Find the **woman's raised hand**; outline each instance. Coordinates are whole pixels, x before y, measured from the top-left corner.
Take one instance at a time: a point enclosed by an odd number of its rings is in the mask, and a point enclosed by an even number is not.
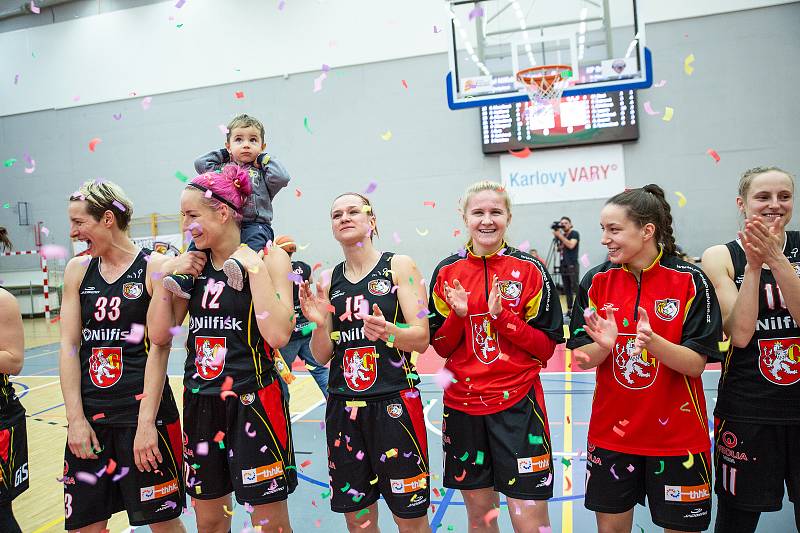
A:
[[[448,305],[456,314],[458,316],[462,318],[466,316],[468,307],[468,294],[457,279],[453,281],[453,287],[450,287],[445,280],[443,287],[446,301]]]
[[[163,264],[162,268],[166,274],[187,274],[196,277],[201,274],[207,260],[207,256],[204,252],[194,251],[189,251],[167,260]]]
[[[618,328],[614,316],[614,311],[610,308],[606,311],[607,318],[603,319],[595,310],[590,308],[584,311],[584,316],[585,320],[584,329],[591,338],[603,349],[610,351],[616,342],[618,334]]]
[[[298,286],[298,294],[302,312],[306,319],[320,326],[324,326],[331,305],[328,299],[325,295],[324,289],[320,283],[316,283],[316,292],[312,291],[309,281],[305,281]]]

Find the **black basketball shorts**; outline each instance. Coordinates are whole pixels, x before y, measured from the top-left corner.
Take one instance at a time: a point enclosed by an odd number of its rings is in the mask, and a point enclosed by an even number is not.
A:
[[[17,422],[8,428],[0,429],[0,504],[4,504],[12,501],[29,487],[27,436],[26,438],[26,421],[23,415]]]

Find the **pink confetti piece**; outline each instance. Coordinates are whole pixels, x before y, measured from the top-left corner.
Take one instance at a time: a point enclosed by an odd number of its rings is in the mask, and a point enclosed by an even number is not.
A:
[[[131,326],[130,331],[125,341],[130,344],[137,344],[141,342],[144,336],[145,326],[141,324],[133,323]]]
[[[94,474],[82,471],[78,471],[75,476],[77,480],[86,483],[90,485],[95,485],[97,481],[97,477]]]
[[[360,450],[356,453],[356,459],[360,461],[362,461],[364,457],[364,452]]]
[[[42,226],[40,230],[40,232],[44,234],[45,236],[49,236],[50,232],[50,230],[46,227]]]
[[[129,473],[130,469],[130,468],[126,466],[122,466],[124,467],[121,467],[120,472],[112,478],[112,481],[116,482],[123,478]]]
[[[653,84],[653,87],[658,88],[665,86],[667,84],[667,80],[662,80],[657,83]]]
[[[245,502],[243,507],[247,513],[252,514],[254,511],[254,507],[250,504],[246,502]]]
[[[424,201],[423,204],[425,206],[430,206],[431,208],[435,208],[436,204],[434,201]]]
[[[395,243],[400,243],[401,241],[401,240],[397,232],[393,232],[393,239]]]
[[[645,101],[647,102],[644,102],[644,108],[647,114],[650,115],[659,115],[662,113],[659,111],[655,111],[652,107],[649,101]]]
[[[484,15],[484,11],[480,6],[476,6],[475,8],[471,10],[468,16],[469,20],[471,21],[476,18],[481,17]]]
[[[444,368],[439,369],[435,375],[435,381],[439,387],[443,389],[447,389],[453,382],[453,373],[446,368],[442,367]]]
[[[370,194],[374,192],[377,186],[377,182],[373,181],[371,181],[368,185],[364,191],[364,194]]]
[[[172,336],[176,336],[180,335],[184,332],[184,328],[181,326],[175,326],[170,328],[169,327],[169,331]]]
[[[264,311],[264,312],[256,314],[257,319],[263,320],[269,317],[270,315],[271,314],[267,311]]]
[[[719,155],[716,151],[712,149],[707,149],[707,154],[713,158],[715,162],[715,163],[719,163],[720,159]]]
[[[103,466],[99,471],[95,473],[96,478],[101,478],[106,472],[107,471],[107,467],[105,466]]]
[[[362,317],[367,316],[369,316],[370,312],[370,308],[369,304],[366,300],[362,300],[359,305],[359,307],[358,314],[362,316]]]
[[[122,118],[122,114],[120,113],[116,114],[112,114],[112,118],[117,121],[121,120]]]
[[[356,420],[358,411],[358,407],[356,406],[355,406],[351,408],[349,418],[351,420]]]
[[[627,470],[631,473],[634,472],[635,468],[632,464],[630,464],[627,466]]]
[[[313,91],[314,93],[319,92],[323,89],[322,85],[323,81],[327,78],[327,74],[324,72],[314,79],[314,87]]]
[[[228,128],[224,125],[223,124],[219,124],[218,127],[219,131],[224,135],[227,135],[229,132]]]
[[[267,446],[265,445],[260,448],[261,453],[266,453],[267,449]]]
[[[552,533],[552,527],[548,526],[539,526],[539,533]]]
[[[36,169],[36,164],[35,160],[31,159],[29,163],[31,167],[27,167],[23,169],[26,174],[32,174]]]
[[[521,273],[517,270],[512,270],[511,274],[513,278],[518,279],[519,279]]]
[[[89,141],[88,145],[89,149],[91,152],[95,152],[96,146],[103,141],[99,138],[94,138]]]
[[[72,100],[73,102],[77,102],[79,101],[81,97],[78,95],[74,96],[73,95]]]
[[[209,445],[207,441],[202,441],[197,444],[196,449],[196,454],[199,456],[207,456],[209,451]]]
[[[499,514],[499,509],[495,508],[492,508],[485,514],[483,518],[483,522],[487,525],[491,522],[496,520]]]
[[[116,207],[121,211],[125,213],[127,209],[126,208],[123,204],[116,200],[115,200],[111,203]]]
[[[53,259],[66,258],[68,254],[66,248],[56,245],[43,245],[40,250],[40,254],[47,259]]]
[[[151,106],[152,101],[152,97],[147,96],[149,97],[144,97],[141,102],[141,106],[143,110],[147,111]]]
[[[244,99],[245,97],[245,95],[243,91],[235,91],[234,95],[236,99]]]
[[[667,424],[669,420],[669,417],[667,417],[667,419],[663,421],[660,418],[658,419],[660,424],[663,426]]]
[[[401,81],[401,82],[404,88],[408,89],[408,85],[405,79],[404,79],[402,80]]]
[[[580,258],[581,263],[584,268],[589,268],[590,264],[590,260],[589,259],[588,254],[584,253]]]
[[[255,430],[251,431],[250,429],[251,427],[251,423],[247,422],[245,426],[245,433],[251,438],[255,437],[257,433]]]
[[[519,250],[527,253],[530,249],[531,247],[529,240],[524,240],[526,241],[521,242],[517,247]]]
[[[419,397],[420,393],[417,389],[403,393],[405,397],[411,399]]]
[[[145,398],[147,397],[146,393],[140,393],[142,394],[137,394],[134,396],[136,401],[140,401]]]
[[[212,198],[213,193],[210,189],[205,191],[204,196],[207,200],[208,199]]]

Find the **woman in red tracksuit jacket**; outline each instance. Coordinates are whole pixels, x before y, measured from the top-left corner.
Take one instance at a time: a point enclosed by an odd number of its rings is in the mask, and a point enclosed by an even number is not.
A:
[[[515,531],[536,531],[539,526],[550,526],[546,504],[532,505],[526,500],[547,501],[553,494],[553,464],[548,424],[539,372],[563,338],[562,311],[554,285],[542,263],[528,254],[507,245],[504,234],[511,219],[510,199],[500,184],[483,180],[469,187],[462,200],[462,213],[470,238],[464,250],[441,261],[432,278],[430,305],[433,316],[430,322],[432,344],[441,357],[447,358],[445,369],[452,374],[451,384],[445,389],[442,431],[445,461],[444,486],[461,490],[467,508],[470,531],[499,531],[497,523],[488,512],[499,506],[499,492],[507,495],[511,520]]]

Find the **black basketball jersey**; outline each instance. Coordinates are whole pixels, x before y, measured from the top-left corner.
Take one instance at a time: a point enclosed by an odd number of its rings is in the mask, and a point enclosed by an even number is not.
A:
[[[270,384],[275,379],[273,350],[262,337],[258,328],[249,283],[245,283],[242,291],[236,291],[227,285],[227,277],[223,271],[214,269],[209,255],[204,268],[197,280],[188,306],[190,318],[184,379],[185,387],[192,392],[207,395],[218,395],[228,375],[233,379],[231,390],[238,394],[254,392]]]
[[[303,329],[307,326],[309,322],[302,313],[302,311],[299,300],[299,286],[297,282],[301,280],[307,282],[310,278],[312,269],[309,265],[301,261],[292,261],[292,266],[295,277],[293,287],[293,301],[295,317],[296,322],[290,340],[294,340],[305,337],[309,338],[309,334],[303,335]]]
[[[762,267],[759,286],[759,309],[755,332],[749,344],[743,348],[736,348],[731,344],[723,365],[715,414],[724,418],[746,422],[785,424],[800,424],[800,327],[790,314],[771,270]],[[737,289],[741,287],[747,261],[744,250],[738,241],[732,241],[726,244],[732,259]],[[787,230],[784,254],[800,276],[800,232]]]
[[[150,345],[145,326],[148,306],[151,298],[146,289],[147,256],[151,251],[142,249],[126,271],[112,284],[105,280],[100,271],[100,258],[92,258],[79,288],[82,327],[80,351],[82,400],[86,418],[98,424],[136,426],[138,419],[140,396],[143,392],[145,367]],[[170,386],[165,382],[156,423],[170,423],[179,417]],[[136,342],[128,342],[130,334]]]
[[[329,299],[335,309],[333,313],[334,351],[330,366],[328,391],[331,395],[350,398],[376,398],[414,387],[420,381],[410,360],[410,354],[389,346],[382,340],[371,341],[364,336],[363,321],[355,316],[365,305],[371,315],[373,304],[377,304],[387,321],[397,324],[406,324],[393,285],[391,266],[392,252],[384,252],[374,268],[360,281],[352,284],[344,275],[344,262],[333,269],[329,291]]]
[[[15,393],[14,388],[9,379],[9,375],[5,374],[0,374],[0,429],[4,429],[15,425],[18,421],[24,417],[25,411]]]

